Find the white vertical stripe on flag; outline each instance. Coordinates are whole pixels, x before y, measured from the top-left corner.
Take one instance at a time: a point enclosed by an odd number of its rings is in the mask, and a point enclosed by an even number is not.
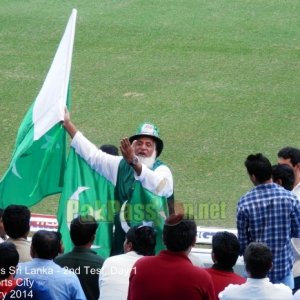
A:
[[[34,140],[38,140],[42,136],[56,124],[64,119],[64,110],[66,103],[71,67],[73,47],[74,41],[77,10],[73,9],[61,41],[59,45],[51,66],[43,85],[38,95],[34,104],[32,120],[34,124]]]

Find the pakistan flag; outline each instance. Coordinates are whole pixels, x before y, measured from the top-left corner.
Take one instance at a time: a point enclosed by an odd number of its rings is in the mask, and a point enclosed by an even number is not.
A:
[[[70,76],[77,10],[73,9],[63,36],[59,45],[51,66],[41,89],[33,104],[27,112],[19,128],[11,161],[7,170],[0,182],[0,207],[4,208],[10,204],[14,204],[32,206],[47,196],[61,192],[63,183],[63,176],[65,167],[66,153],[66,141],[65,132],[60,123],[64,118],[64,110],[69,101],[69,88]]]
[[[110,254],[113,231],[113,223],[116,210],[114,198],[114,185],[98,173],[93,170],[81,157],[76,154],[75,150],[71,147],[68,159],[64,182],[64,188],[60,199],[57,216],[60,231],[63,237],[63,242],[65,253],[71,250],[73,247],[69,232],[69,227],[72,220],[80,214],[84,216],[89,215],[93,216],[99,224],[97,229],[96,236],[94,243],[93,250],[103,257],[108,257]]]

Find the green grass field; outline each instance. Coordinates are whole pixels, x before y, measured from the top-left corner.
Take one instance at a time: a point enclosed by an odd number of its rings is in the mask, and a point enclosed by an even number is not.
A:
[[[300,36],[299,1],[261,0],[214,0],[210,1],[196,0],[181,1],[177,0],[122,0],[86,1],[2,0],[0,12],[0,106],[1,132],[0,175],[7,169],[18,128],[25,113],[41,88],[72,9],[77,7],[78,15],[72,69],[72,117],[77,126],[96,144],[109,143],[118,144],[121,137],[133,134],[138,124],[146,120],[154,122],[159,126],[165,147],[162,158],[171,168],[174,176],[176,200],[191,204],[200,225],[235,227],[235,209],[239,197],[251,187],[243,165],[244,160],[249,153],[263,152],[275,164],[277,151],[283,146],[290,145],[300,147],[300,139],[298,131],[300,127],[299,106],[300,84]],[[31,209],[36,212],[55,213],[58,197],[50,197]]]

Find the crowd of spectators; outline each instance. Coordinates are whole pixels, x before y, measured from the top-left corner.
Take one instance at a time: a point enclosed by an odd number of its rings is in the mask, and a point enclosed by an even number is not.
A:
[[[72,299],[105,300],[190,299],[239,299],[243,300],[252,299],[300,299],[300,274],[299,270],[300,246],[300,203],[299,199],[300,173],[300,150],[289,146],[278,151],[278,164],[272,166],[269,160],[260,153],[249,155],[245,161],[246,171],[254,187],[239,199],[237,206],[237,236],[227,231],[219,231],[212,237],[211,266],[207,269],[200,263],[195,263],[190,253],[196,242],[197,228],[195,220],[190,216],[180,213],[171,214],[165,221],[161,238],[166,248],[155,255],[157,233],[151,224],[141,224],[130,228],[126,234],[122,254],[103,258],[93,251],[93,244],[98,224],[92,215],[80,215],[73,219],[70,225],[70,237],[75,247],[69,253],[64,253],[61,234],[55,231],[39,230],[29,239],[31,214],[29,209],[22,205],[12,205],[0,210],[0,299]],[[245,269],[243,274],[236,274],[233,269],[240,255],[244,257]]]

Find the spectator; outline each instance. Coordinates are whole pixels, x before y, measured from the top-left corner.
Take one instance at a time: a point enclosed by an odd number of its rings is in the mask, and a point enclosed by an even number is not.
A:
[[[79,132],[71,120],[68,110],[66,112],[63,125],[72,138],[71,147],[73,147],[78,155],[82,157],[92,168],[112,183],[115,187],[115,195],[116,207],[121,208],[124,202],[130,210],[132,202],[134,207],[135,199],[145,204],[153,199],[158,199],[159,206],[152,206],[153,212],[150,214],[146,211],[148,206],[139,206],[140,214],[129,213],[125,222],[135,224],[144,221],[152,221],[156,224],[162,224],[157,220],[162,221],[161,210],[168,215],[167,205],[170,211],[174,207],[173,200],[173,179],[171,171],[163,162],[158,159],[163,149],[164,144],[159,135],[159,130],[154,124],[146,123],[139,126],[136,133],[128,138],[126,137],[121,140],[120,149],[123,156],[116,156],[105,153],[100,150]],[[125,232],[121,225],[120,210],[115,213],[114,223],[115,229],[112,238],[112,254],[122,254],[125,237]],[[156,249],[158,251],[163,248],[161,237],[158,233]],[[156,229],[161,232],[161,226],[157,225]]]
[[[82,300],[86,299],[78,278],[73,272],[61,267],[52,261],[60,252],[61,244],[61,236],[59,232],[48,231],[44,230],[39,230],[32,236],[31,253],[33,260],[28,262],[18,264],[18,272],[17,277],[25,276],[30,279],[34,280],[40,284],[48,287],[53,299],[66,300]]]
[[[285,164],[278,164],[272,166],[272,178],[273,182],[274,182],[286,189],[290,191],[292,191],[294,184],[294,172],[292,168],[289,165]]]
[[[261,243],[253,243],[255,242],[249,244],[245,251],[244,260],[248,277],[246,283],[239,285],[235,284],[231,284],[222,291],[219,295],[219,300],[246,300],[250,299],[269,300],[269,299],[276,300],[292,300],[292,292],[290,288],[283,284],[272,284],[267,276],[268,272],[272,267],[272,252],[267,246]]]
[[[114,145],[108,144],[104,144],[100,146],[99,149],[106,153],[116,156],[118,156],[119,155],[118,150],[118,148]]]
[[[129,281],[129,277],[132,267],[137,260],[144,256],[149,256],[154,255],[154,253],[156,242],[156,235],[154,229],[148,226],[143,225],[141,226],[132,226],[126,234],[124,245],[124,254],[113,256],[106,259],[103,266],[100,276],[99,284],[100,288],[100,300],[112,300],[110,299],[126,300],[127,298]]]
[[[216,299],[219,299],[217,295],[227,287],[230,283],[235,284],[240,284],[245,283],[246,279],[233,272],[233,268],[238,258],[239,254],[240,247],[239,242],[236,236],[232,233],[224,231],[225,232],[218,232],[213,236],[212,241],[212,256],[213,264],[211,268],[206,269],[211,276],[214,284]]]
[[[187,299],[191,300],[198,299],[215,299],[215,294],[213,284],[210,275],[203,269],[199,267],[193,266],[187,256],[191,249],[194,245],[196,240],[196,223],[182,215],[173,215],[166,219],[163,231],[163,239],[166,246],[167,250],[163,250],[156,256],[140,258],[133,267],[130,276],[129,285],[128,300],[150,300],[157,299],[155,300],[167,299],[178,300]]]
[[[22,205],[8,205],[4,210],[2,217],[5,232],[10,237],[6,240],[13,243],[16,247],[19,254],[19,261],[22,262],[30,261],[32,259],[30,253],[30,241],[26,240],[30,231],[30,219],[31,215],[30,211],[26,206]]]
[[[289,165],[292,169],[294,174],[294,179],[292,189],[292,191],[298,198],[300,201],[300,150],[296,148],[290,147],[285,147],[278,152],[278,162],[283,165],[285,164]],[[294,278],[294,291],[300,289],[300,276],[299,272],[300,260],[300,238],[294,238],[290,241],[292,242],[292,247],[295,261],[293,267],[292,273]]]
[[[99,295],[99,289],[98,282],[100,271],[104,261],[104,259],[95,252],[91,250],[95,237],[96,232],[98,225],[94,217],[88,215],[86,216],[78,216],[77,218],[73,219],[70,225],[70,234],[72,242],[75,246],[71,252],[58,256],[53,261],[62,267],[75,270],[87,299],[89,300],[98,299]]]
[[[240,254],[244,253],[245,249],[250,242],[264,242],[271,250],[274,256],[273,267],[270,272],[269,276],[272,283],[284,283],[293,289],[294,284],[294,280],[291,272],[293,264],[293,255],[291,241],[291,237],[300,237],[300,203],[295,195],[272,182],[271,176],[272,174],[272,168],[268,159],[261,154],[247,156],[245,163],[249,177],[255,187],[239,199],[237,210],[237,224],[238,236],[241,248]]]
[[[19,260],[19,255],[15,245],[10,242],[4,242],[0,244],[0,300],[4,299],[6,300],[13,299],[17,299],[48,300],[52,299],[48,290],[46,286],[42,286],[36,283],[35,281],[21,278],[17,279],[14,278]]]
[[[0,208],[0,243],[1,243],[6,240],[7,240],[8,237],[7,237],[4,227],[2,218],[4,210]]]
[[[278,157],[278,163],[281,164],[287,164],[291,167],[293,168],[294,174],[294,182],[292,191],[300,200],[300,149],[299,149],[292,147],[286,147],[279,150],[279,151],[277,155]]]

